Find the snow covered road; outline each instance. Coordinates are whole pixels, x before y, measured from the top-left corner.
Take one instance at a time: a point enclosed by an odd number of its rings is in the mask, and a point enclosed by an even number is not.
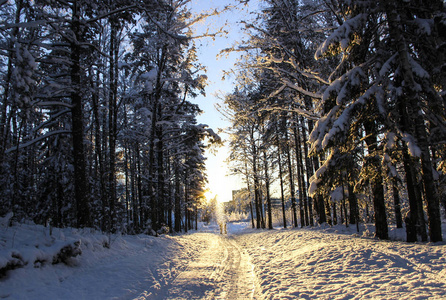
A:
[[[185,270],[180,273],[177,277],[164,287],[156,294],[154,298],[159,299],[253,299],[255,279],[254,278],[253,267],[250,262],[249,257],[231,238],[210,233],[197,233],[196,236],[201,236],[207,243],[200,251],[199,256],[189,262]]]
[[[240,228],[247,225],[229,224],[229,235],[220,235],[216,227],[202,227],[201,231],[177,236],[150,237],[145,235],[108,237],[98,233],[67,229],[54,231],[52,236],[48,236],[47,229],[34,225],[3,229],[0,233],[0,255],[12,250],[8,245],[13,245],[15,252],[24,254],[43,249],[41,245],[72,239],[82,240],[83,253],[72,266],[47,264],[39,267],[29,264],[23,268],[10,271],[7,276],[0,280],[0,298],[13,299],[224,299],[232,300],[269,299],[446,299],[446,247],[445,243],[429,244],[412,244],[396,241],[380,241],[370,238],[367,230],[360,236],[342,226],[310,229],[270,230],[259,230]],[[111,248],[104,248],[103,243],[107,240],[111,242]]]

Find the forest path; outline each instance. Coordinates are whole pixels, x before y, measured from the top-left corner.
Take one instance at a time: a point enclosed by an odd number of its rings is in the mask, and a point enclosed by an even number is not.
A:
[[[214,233],[198,233],[193,236],[201,236],[203,246],[198,253],[179,274],[164,286],[156,296],[156,299],[244,299],[256,299],[255,294],[255,286],[256,282],[255,275],[253,271],[254,268],[246,251],[241,248],[234,239],[225,235],[221,235]]]

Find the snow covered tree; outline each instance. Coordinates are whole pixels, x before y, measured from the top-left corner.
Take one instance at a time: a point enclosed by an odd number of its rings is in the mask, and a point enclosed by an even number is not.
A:
[[[431,7],[424,1],[408,1],[400,3],[385,1],[302,1],[266,1],[257,22],[245,24],[250,37],[248,45],[237,49],[246,50],[254,57],[244,67],[262,69],[270,74],[270,88],[261,105],[250,108],[261,114],[262,110],[287,111],[292,125],[288,133],[295,142],[297,183],[300,191],[306,187],[305,176],[311,179],[310,191],[315,199],[314,204],[319,220],[325,220],[324,209],[328,198],[341,200],[343,208],[340,212],[347,223],[347,203],[350,209],[349,222],[353,223],[359,220],[358,194],[372,191],[376,231],[376,237],[388,239],[386,201],[384,184],[386,180],[397,181],[404,177],[409,199],[410,211],[406,218],[408,241],[427,240],[424,218],[423,200],[426,204],[430,238],[433,242],[441,240],[439,197],[436,191],[442,185],[436,178],[436,170],[443,171],[443,153],[441,142],[444,132],[444,102],[443,95],[444,77],[442,73],[444,36],[441,32],[444,16],[444,3],[436,0]],[[307,225],[310,218],[311,204],[301,192],[301,223]],[[310,132],[311,149],[306,148],[306,132]],[[395,213],[399,222],[398,202],[395,198]],[[404,170],[394,167],[402,163]],[[440,57],[440,63],[435,62],[434,57]],[[315,61],[308,53],[314,53]],[[421,172],[421,180],[415,175]],[[314,159],[307,158],[311,152]],[[337,209],[332,218],[337,217]],[[275,101],[280,96],[281,102]]]
[[[18,218],[32,218],[39,223],[45,223],[51,219],[54,226],[94,226],[106,231],[126,230],[134,232],[160,228],[172,213],[170,204],[171,162],[178,145],[190,130],[185,127],[197,126],[198,138],[186,137],[194,141],[183,145],[182,151],[203,147],[202,140],[213,134],[211,129],[193,123],[200,109],[187,100],[203,91],[206,78],[202,73],[203,69],[197,62],[196,50],[190,30],[191,25],[215,12],[192,16],[187,6],[188,1],[117,1],[104,3],[78,0],[66,2],[52,1],[16,1],[0,3],[3,26],[0,30],[7,38],[1,45],[3,50],[0,69],[2,73],[0,155],[0,163],[2,170],[2,200],[2,214],[14,210]],[[188,168],[196,180],[190,184],[194,201],[205,179],[202,157],[198,155],[196,166]],[[152,223],[148,229],[149,219]]]
[[[312,112],[314,105],[312,99],[319,96],[309,90],[318,88],[320,84],[312,82],[308,77],[314,79],[314,75],[305,72],[312,60],[312,52],[314,48],[314,43],[311,39],[321,39],[315,33],[308,34],[309,31],[302,31],[302,22],[308,18],[315,5],[303,6],[296,1],[265,1],[256,21],[251,23],[245,22],[246,31],[249,36],[248,46],[242,45],[229,50],[247,51],[247,55],[253,57],[240,66],[244,68],[257,69],[262,75],[259,82],[262,92],[262,99],[253,109],[260,114],[279,114],[283,112],[290,112],[284,115],[288,119],[286,133],[282,138],[287,146],[282,148],[289,154],[287,166],[292,206],[295,226],[297,226],[297,216],[295,204],[296,198],[295,186],[299,188],[299,213],[302,226],[313,225],[314,221],[313,200],[308,197],[306,190],[307,183],[314,172],[314,160],[309,157],[309,151],[307,143],[308,135],[313,126],[313,120],[317,119],[317,115]],[[318,220],[326,220],[324,210],[317,210]],[[315,26],[315,22],[311,21],[308,27]],[[322,201],[320,197],[315,197],[318,202]],[[324,205],[317,205],[317,207],[324,207]],[[322,211],[324,216],[319,216]],[[298,116],[304,114],[304,118]],[[242,71],[241,76],[245,76]]]
[[[443,107],[437,105],[439,96],[433,87],[433,82],[429,80],[430,76],[421,66],[429,66],[429,61],[420,55],[415,49],[424,47],[417,41],[411,39],[414,51],[407,41],[416,31],[428,40],[436,37],[425,31],[434,23],[426,22],[421,17],[429,9],[415,9],[413,3],[398,4],[381,1],[375,3],[339,3],[340,12],[344,11],[343,22],[318,49],[316,57],[339,55],[343,59],[331,77],[335,78],[324,92],[324,116],[317,124],[312,136],[313,147],[323,149],[337,149],[340,142],[363,136],[367,149],[366,163],[361,174],[371,183],[374,199],[376,233],[379,238],[387,238],[387,226],[384,200],[382,163],[387,161],[382,151],[385,141],[381,137],[388,136],[387,145],[397,145],[395,139],[401,141],[406,177],[406,182],[409,193],[410,213],[406,219],[408,232],[408,240],[414,240],[411,229],[416,227],[419,234],[423,237],[423,211],[416,181],[417,163],[419,156],[423,175],[424,197],[428,207],[429,230],[431,241],[441,240],[441,234],[438,199],[433,172],[426,124],[434,124],[441,127],[443,122],[437,118],[443,114]],[[347,130],[359,122],[362,130],[351,136],[346,135]],[[441,15],[438,10],[431,13]],[[421,105],[425,100],[427,105]],[[436,107],[434,112],[431,107]]]
[[[432,136],[444,136],[444,117],[445,113],[444,100],[441,95],[441,91],[444,87],[444,81],[438,75],[440,71],[434,57],[442,58],[440,65],[444,64],[444,59],[441,55],[442,51],[441,46],[444,40],[438,30],[438,26],[445,20],[445,7],[442,1],[429,2],[425,1],[411,1],[405,4],[395,3],[382,3],[382,9],[387,15],[389,40],[388,45],[393,56],[388,59],[385,66],[391,66],[391,70],[385,69],[388,75],[390,70],[394,71],[394,76],[389,89],[397,111],[395,112],[397,128],[403,140],[407,145],[407,150],[413,156],[419,158],[424,190],[424,199],[426,203],[430,240],[434,242],[442,241],[440,209],[439,205],[440,200],[435,181],[435,166],[432,162],[431,151],[439,146],[431,142],[439,141]],[[408,222],[415,222],[410,214]],[[397,94],[395,89],[399,89]]]

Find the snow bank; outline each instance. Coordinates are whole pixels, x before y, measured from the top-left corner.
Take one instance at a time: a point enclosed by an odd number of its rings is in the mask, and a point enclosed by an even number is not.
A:
[[[180,272],[187,266],[187,262],[199,254],[199,248],[204,245],[197,235],[191,235],[186,238],[166,236],[157,237],[142,235],[131,236],[113,235],[105,235],[90,229],[53,229],[50,236],[50,229],[39,225],[28,224],[22,224],[10,227],[0,225],[0,264],[4,264],[15,256],[20,257],[24,263],[13,270],[8,271],[0,282],[0,298],[15,299],[133,299],[143,295],[148,297],[157,293]],[[53,264],[52,258],[66,245],[77,241],[82,254],[73,257],[69,264]]]
[[[334,226],[310,229],[278,230],[256,232],[248,234],[236,235],[237,242],[248,252],[255,267],[256,277],[264,299],[446,299],[446,246],[442,244],[412,244],[396,241],[380,241],[369,237],[375,229],[371,226],[361,228],[362,235],[357,234],[354,227]],[[393,230],[391,235],[398,237],[404,233]]]

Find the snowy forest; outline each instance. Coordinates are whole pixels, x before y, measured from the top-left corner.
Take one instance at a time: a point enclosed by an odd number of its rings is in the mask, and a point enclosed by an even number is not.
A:
[[[224,76],[235,76],[236,85],[219,109],[230,122],[231,171],[246,180],[250,214],[254,228],[272,228],[271,185],[279,185],[284,226],[303,227],[326,223],[351,225],[374,222],[378,239],[388,239],[389,223],[406,229],[407,241],[442,241],[441,214],[446,209],[445,120],[446,13],[443,0],[373,1],[331,0],[263,0],[253,22],[241,20],[246,38],[222,52],[241,54],[242,60]],[[0,216],[12,214],[11,222],[27,220],[57,227],[97,228],[105,232],[141,233],[155,234],[168,228],[176,233],[196,228],[206,186],[205,149],[221,140],[211,128],[195,121],[201,109],[189,100],[205,91],[206,71],[197,58],[197,40],[225,32],[207,32],[201,36],[194,35],[192,25],[220,12],[214,11],[193,15],[188,0],[95,1],[91,0],[1,0],[0,4],[1,24],[0,81]],[[240,0],[237,5],[250,5],[250,1]],[[287,220],[286,210],[291,210],[291,220]]]
[[[151,234],[168,226],[176,231],[191,229],[197,218],[197,210],[206,180],[203,151],[208,145],[218,141],[219,137],[208,127],[195,121],[200,108],[188,100],[203,92],[206,81],[205,69],[197,61],[195,44],[190,27],[210,14],[199,14],[192,18],[187,5],[189,1],[48,1],[0,1],[1,25],[0,65],[1,79],[0,151],[0,215],[13,214],[11,221],[31,220],[38,224],[47,224],[57,227],[93,227],[107,232],[146,233]]]
[[[9,0],[0,0],[0,299],[221,299],[242,300],[303,299],[446,299],[446,0]],[[219,123],[205,117],[214,113],[225,122]],[[222,189],[229,194],[217,198]],[[209,114],[208,103],[216,108]],[[225,150],[226,161],[218,151]]]
[[[376,237],[388,240],[389,223],[401,229],[405,225],[408,241],[442,241],[441,209],[446,210],[445,142],[446,16],[443,1],[346,1],[264,0],[254,22],[243,22],[247,38],[226,51],[239,51],[245,55],[233,71],[236,75],[237,85],[233,92],[226,96],[224,105],[219,109],[231,122],[230,139],[232,171],[247,179],[246,197],[254,199],[250,206],[253,228],[272,228],[271,184],[279,184],[284,226],[289,222],[295,227],[312,226],[316,223],[341,224],[375,223]],[[291,220],[287,220],[286,209],[291,209]]]

